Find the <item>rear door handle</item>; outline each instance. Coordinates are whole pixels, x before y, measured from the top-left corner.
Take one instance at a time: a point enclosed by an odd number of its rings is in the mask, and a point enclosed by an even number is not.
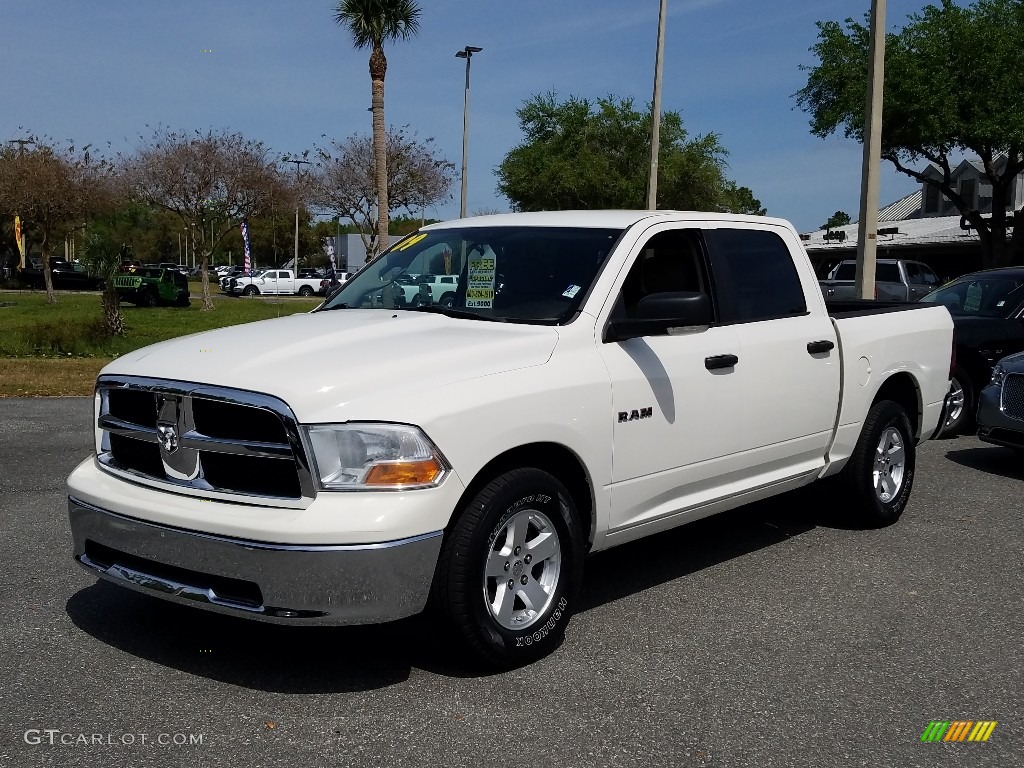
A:
[[[830,351],[836,346],[833,342],[829,340],[810,341],[807,345],[807,351],[811,354],[821,353]]]
[[[730,354],[711,356],[705,358],[705,367],[709,370],[728,368],[734,367],[738,362],[738,356]]]

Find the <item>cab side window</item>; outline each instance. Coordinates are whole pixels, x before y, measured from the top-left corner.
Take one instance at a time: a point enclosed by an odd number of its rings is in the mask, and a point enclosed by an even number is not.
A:
[[[633,264],[624,282],[612,316],[622,319],[636,319],[638,302],[649,294],[671,292],[703,293],[711,297],[710,282],[704,258],[700,235],[697,230],[669,230],[653,235],[644,245]]]
[[[717,283],[722,287],[721,323],[742,323],[805,314],[807,310],[804,293],[792,256],[785,242],[774,232],[764,230],[719,228],[706,231],[706,238]]]

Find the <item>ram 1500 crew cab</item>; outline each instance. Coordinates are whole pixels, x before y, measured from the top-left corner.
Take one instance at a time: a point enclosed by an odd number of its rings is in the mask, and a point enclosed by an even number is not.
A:
[[[174,339],[122,356],[100,372],[95,394],[95,454],[75,469],[68,482],[74,557],[89,573],[143,592],[221,612],[278,622],[342,624],[389,621],[432,607],[468,648],[494,665],[522,663],[550,649],[577,606],[585,555],[838,474],[864,525],[889,525],[903,513],[914,482],[915,446],[942,425],[950,368],[953,323],[944,306],[908,305],[900,310],[852,302],[830,315],[796,231],[784,220],[702,213],[597,211],[488,216],[423,227],[374,259],[315,312]],[[452,305],[409,306],[402,295],[404,275],[425,273],[439,253],[450,253],[458,283]]]

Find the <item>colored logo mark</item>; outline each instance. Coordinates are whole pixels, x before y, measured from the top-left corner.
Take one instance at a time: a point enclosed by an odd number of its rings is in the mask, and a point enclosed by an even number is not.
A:
[[[951,742],[981,742],[988,741],[998,721],[931,721],[920,737],[921,742],[936,742],[940,741]]]

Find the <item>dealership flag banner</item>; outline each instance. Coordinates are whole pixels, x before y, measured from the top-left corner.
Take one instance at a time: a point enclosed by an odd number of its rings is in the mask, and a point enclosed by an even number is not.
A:
[[[26,268],[24,244],[21,226],[20,217],[16,214],[14,218],[14,229],[15,237],[20,256],[20,260],[19,269],[23,270]]]
[[[247,222],[243,220],[241,223],[241,230],[244,252],[244,266],[245,272],[248,276],[252,274],[252,269],[250,245]]]

